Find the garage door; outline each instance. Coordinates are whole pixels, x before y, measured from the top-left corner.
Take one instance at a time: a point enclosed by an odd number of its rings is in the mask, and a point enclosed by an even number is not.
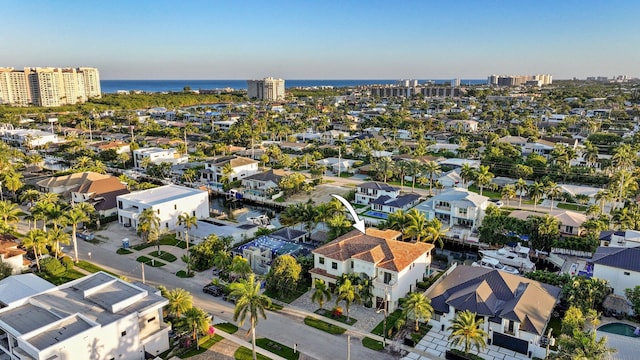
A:
[[[511,336],[500,333],[494,332],[493,335],[493,345],[499,346],[508,349],[515,351],[522,354],[527,354],[528,348],[528,342]]]

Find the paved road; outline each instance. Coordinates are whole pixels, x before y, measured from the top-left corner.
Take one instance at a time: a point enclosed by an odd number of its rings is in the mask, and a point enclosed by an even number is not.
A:
[[[342,359],[347,357],[347,334],[338,336],[329,334],[302,324],[303,314],[284,312],[268,312],[268,320],[260,319],[257,329],[257,337],[266,337],[291,347],[296,344],[306,359]],[[110,240],[103,240],[98,245],[82,241],[78,242],[80,259],[93,262],[113,272],[124,276],[130,280],[141,281],[141,265],[135,261],[135,257],[115,254],[122,238],[127,237],[133,240],[133,232],[120,227],[116,224],[111,224],[108,229],[97,234],[103,236],[108,236]],[[161,284],[169,288],[180,287],[192,293],[194,305],[202,308],[217,318],[232,322],[233,308],[231,304],[220,299],[202,293],[202,287],[211,280],[206,274],[199,274],[195,277],[190,279],[177,278],[172,272],[184,266],[178,261],[161,268],[153,268],[145,265],[145,275],[146,283],[156,286]],[[351,359],[385,360],[394,358],[394,356],[364,348],[361,344],[361,335],[351,331]],[[249,330],[246,323],[243,330]]]

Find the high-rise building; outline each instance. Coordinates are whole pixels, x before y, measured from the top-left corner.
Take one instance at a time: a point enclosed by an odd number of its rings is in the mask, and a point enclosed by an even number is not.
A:
[[[490,75],[488,78],[488,85],[507,86],[518,86],[528,84],[533,85],[531,84],[542,85],[552,85],[552,76],[548,74],[541,74],[537,75],[494,75]]]
[[[0,68],[0,104],[21,105],[27,105],[32,104],[45,107],[52,107],[83,102],[90,98],[97,98],[101,97],[99,74],[97,68],[57,68],[49,67],[41,68],[37,67],[18,70],[11,68]]]
[[[282,100],[285,98],[285,81],[282,79],[275,79],[271,77],[267,77],[262,80],[247,80],[248,96],[250,98],[255,98],[261,100],[267,100],[271,101]]]

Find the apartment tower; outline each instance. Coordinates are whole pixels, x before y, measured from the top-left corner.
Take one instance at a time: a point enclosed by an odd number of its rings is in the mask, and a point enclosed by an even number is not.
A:
[[[267,77],[262,80],[247,80],[248,96],[250,98],[255,98],[261,100],[275,101],[279,100],[283,100],[285,96],[285,81],[282,79],[275,79],[271,77]]]

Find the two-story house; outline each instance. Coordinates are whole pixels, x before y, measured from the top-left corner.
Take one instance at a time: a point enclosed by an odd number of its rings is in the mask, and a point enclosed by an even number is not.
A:
[[[23,250],[18,248],[19,243],[13,240],[17,239],[10,234],[5,234],[0,237],[0,263],[4,263],[12,268],[12,274],[19,274],[26,268],[23,256],[27,253]],[[29,263],[27,260],[27,264]]]
[[[416,205],[419,201],[420,195],[413,193],[408,194],[400,195],[395,198],[393,198],[387,195],[383,195],[379,197],[371,202],[371,208],[376,211],[379,211],[387,213],[393,213],[399,210],[407,210],[411,208]]]
[[[279,187],[280,181],[283,177],[282,175],[275,173],[273,169],[260,173],[253,174],[242,179],[242,192],[244,196],[263,198],[267,198],[271,199],[274,195],[281,193]]]
[[[179,153],[177,149],[173,148],[166,149],[154,147],[150,147],[148,148],[142,148],[133,150],[133,155],[134,167],[139,169],[144,167],[143,164],[146,160],[143,159],[148,158],[151,164],[160,164],[164,162],[172,164],[183,164],[188,162],[188,155]]]
[[[584,231],[583,225],[588,219],[586,215],[574,211],[558,209],[554,209],[548,212],[549,215],[558,220],[559,224],[559,231],[562,236],[579,236],[583,235]],[[515,210],[511,212],[509,216],[523,220],[525,220],[530,216],[544,216],[545,214],[531,211],[521,210]]]
[[[121,195],[116,198],[118,210],[118,222],[126,227],[137,229],[139,216],[146,209],[151,208],[156,214],[159,220],[160,226],[160,231],[170,231],[175,230],[178,222],[178,216],[187,213],[200,219],[209,217],[209,197],[206,191],[171,184],[155,188],[139,191],[124,195]]]
[[[417,205],[415,209],[424,213],[428,219],[432,219],[436,218],[441,221],[444,227],[450,229],[448,235],[452,237],[470,241],[476,239],[473,235],[482,223],[486,209],[489,203],[489,198],[467,190],[462,188],[451,188]]]
[[[640,247],[598,247],[591,260],[593,267],[593,277],[598,279],[607,280],[612,289],[614,294],[621,296],[625,296],[625,289],[632,288],[640,284],[640,262],[637,260],[640,259]]]
[[[225,177],[231,182],[241,180],[258,172],[258,161],[248,158],[232,155],[230,156],[223,156],[215,158],[206,162],[205,167],[201,172],[202,180],[209,183],[210,185],[221,188]]]
[[[356,186],[356,190],[355,199],[356,204],[365,205],[369,205],[375,200],[382,196],[386,196],[390,198],[397,198],[400,193],[400,189],[383,183],[375,182],[366,182]]]
[[[381,308],[386,298],[389,311],[394,311],[398,305],[398,300],[416,289],[417,282],[421,281],[426,273],[427,267],[431,262],[431,252],[434,246],[426,243],[410,243],[399,241],[403,233],[392,230],[383,231],[373,228],[368,228],[365,235],[356,229],[312,251],[314,258],[314,268],[310,270],[312,278],[312,284],[317,279],[322,279],[331,287],[335,286],[336,281],[341,275],[354,273],[365,279],[371,279],[373,284],[373,299],[377,308]]]
[[[163,321],[163,306],[168,305],[168,300],[162,297],[157,289],[141,284],[131,284],[106,273],[98,272],[76,280],[51,288],[12,302],[10,306],[0,309],[0,358],[13,360],[28,359],[107,359],[138,360],[152,358],[169,349],[169,335],[170,326]]]
[[[488,343],[515,351],[519,353],[541,358],[545,358],[545,350],[540,343],[552,315],[553,309],[559,300],[561,292],[560,288],[501,271],[462,265],[450,269],[426,291],[425,295],[430,298],[434,313],[429,323],[442,332],[446,332],[457,312],[469,310],[484,318],[483,329],[489,336]]]

